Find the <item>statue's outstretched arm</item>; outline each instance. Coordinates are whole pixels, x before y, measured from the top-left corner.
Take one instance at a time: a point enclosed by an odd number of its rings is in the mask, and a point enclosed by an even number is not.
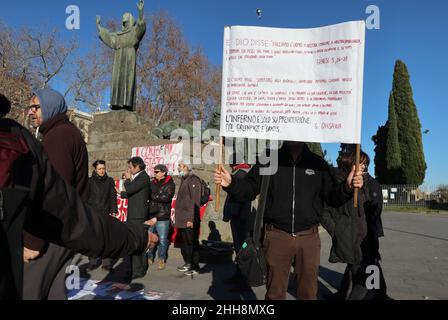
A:
[[[138,24],[143,24],[144,22],[144,0],[140,0],[138,4],[137,4],[139,15],[138,20]]]
[[[138,6],[139,16],[136,27],[135,28],[138,41],[141,41],[146,31],[146,24],[144,20],[144,1],[142,0],[140,0],[137,6]]]

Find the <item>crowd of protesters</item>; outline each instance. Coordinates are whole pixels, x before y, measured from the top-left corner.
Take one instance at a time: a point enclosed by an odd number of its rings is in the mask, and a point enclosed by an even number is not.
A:
[[[20,125],[9,119],[0,119],[0,151],[2,166],[0,180],[2,224],[1,237],[9,240],[1,246],[1,258],[0,297],[8,297],[8,291],[14,292],[14,298],[35,299],[66,299],[65,270],[76,251],[89,257],[88,272],[100,267],[111,273],[119,257],[129,256],[131,265],[129,274],[132,279],[145,277],[149,266],[156,261],[158,270],[164,270],[167,263],[170,231],[174,227],[178,229],[182,243],[181,251],[184,262],[177,270],[191,276],[200,272],[199,257],[200,249],[199,238],[201,197],[203,193],[203,182],[193,171],[191,166],[181,161],[177,168],[181,181],[176,198],[174,223],[171,218],[171,208],[176,186],[165,164],[154,166],[154,178],[148,175],[144,161],[139,157],[130,158],[118,189],[112,178],[107,175],[106,161],[99,159],[94,162],[92,175],[88,179],[88,158],[86,146],[79,131],[66,116],[67,107],[62,95],[50,88],[35,91],[30,102],[28,115],[36,131],[35,138]],[[386,285],[380,265],[379,238],[383,236],[381,217],[382,195],[378,182],[368,174],[369,156],[362,151],[359,171],[355,172],[355,152],[351,151],[340,155],[337,168],[333,168],[323,159],[310,151],[305,143],[285,141],[279,152],[278,170],[270,178],[263,224],[262,241],[267,268],[266,299],[285,299],[292,265],[295,271],[298,299],[317,299],[318,276],[321,254],[321,244],[318,228],[320,224],[328,231],[333,241],[329,261],[348,264],[339,290],[332,298],[357,300],[370,298],[387,299]],[[242,250],[246,238],[253,230],[253,215],[251,203],[260,193],[262,177],[259,164],[231,163],[233,174],[223,168],[214,172],[214,182],[221,185],[228,195],[224,205],[223,220],[230,223],[235,254]],[[13,229],[3,221],[5,211],[7,216],[19,207],[10,204],[19,203],[21,175],[32,171],[32,192],[25,195],[22,223]],[[366,287],[366,268],[372,265],[379,267],[381,280],[380,289],[370,290]],[[127,220],[124,224],[112,217],[117,213],[117,196],[128,199]],[[237,269],[228,281],[243,285],[240,290],[245,290],[244,277]],[[10,104],[7,98],[0,95],[0,118],[8,113]],[[8,254],[19,247],[24,249],[21,262]],[[353,204],[354,192],[358,190],[358,207]],[[13,146],[7,142],[13,138],[20,142]]]

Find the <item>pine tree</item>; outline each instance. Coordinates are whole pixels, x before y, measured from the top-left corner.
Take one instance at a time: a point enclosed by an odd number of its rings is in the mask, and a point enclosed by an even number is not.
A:
[[[413,100],[413,94],[410,82],[410,77],[406,66],[402,61],[397,60],[395,66],[393,81],[393,89],[392,93],[397,119],[398,138],[400,150],[402,178],[400,182],[404,184],[414,184],[419,185],[423,183],[427,166],[425,161],[422,142],[421,126],[416,106]]]
[[[401,167],[401,154],[399,142],[398,137],[397,116],[395,110],[394,98],[391,92],[389,99],[389,111],[388,120],[386,125],[388,129],[386,139],[385,158],[385,162],[388,175],[383,179],[388,183],[394,183],[401,184],[404,182],[403,179]]]

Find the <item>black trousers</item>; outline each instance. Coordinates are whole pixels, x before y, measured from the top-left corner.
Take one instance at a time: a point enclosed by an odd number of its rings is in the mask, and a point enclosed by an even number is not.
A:
[[[235,250],[235,255],[236,253],[237,255],[241,248],[249,233],[249,231],[247,227],[247,218],[245,217],[232,217],[230,221],[231,230],[232,234],[234,248]]]
[[[179,229],[181,234],[182,244],[181,248],[181,252],[185,262],[191,265],[191,268],[195,269],[199,269],[199,247],[200,249],[199,242],[199,228],[195,227],[196,228],[185,228]]]
[[[354,264],[348,264],[345,270],[339,293],[343,299],[348,300],[366,300],[385,299],[387,296],[387,287],[382,269],[378,261],[371,264],[378,267],[379,273],[379,285],[380,285],[378,289],[373,289],[367,290],[366,283],[367,277],[371,274],[367,274],[366,271],[368,265],[364,264],[352,265]]]
[[[130,261],[132,274],[132,278],[140,278],[145,276],[147,272],[148,268],[148,262],[146,252],[145,252],[140,255],[132,256],[130,257]],[[130,220],[129,223],[138,224],[143,224],[145,220]]]
[[[98,266],[102,264],[103,267],[113,267],[117,261],[116,259],[109,259],[93,258],[89,257],[89,263],[93,265]]]

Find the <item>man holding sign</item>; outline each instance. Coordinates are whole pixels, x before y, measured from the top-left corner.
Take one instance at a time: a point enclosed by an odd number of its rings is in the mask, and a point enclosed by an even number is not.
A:
[[[224,28],[222,106],[220,134],[226,137],[278,140],[286,141],[280,150],[269,150],[278,153],[278,166],[268,170],[261,158],[243,180],[233,179],[226,170],[219,166],[215,174],[215,182],[238,201],[253,200],[260,192],[263,174],[271,175],[267,193],[264,217],[265,232],[263,247],[268,268],[266,299],[285,299],[291,264],[295,265],[299,299],[316,299],[318,270],[320,259],[320,241],[318,230],[324,202],[335,207],[352,199],[352,192],[363,185],[362,174],[353,168],[345,181],[341,183],[334,182],[329,172],[329,166],[325,160],[311,152],[304,142],[334,143],[360,143],[362,107],[365,25],[364,21],[355,21],[325,27],[309,29],[295,29],[233,26]]]
[[[345,182],[341,184],[336,184],[330,175],[328,165],[325,160],[311,152],[304,142],[285,142],[279,152],[279,166],[277,172],[271,177],[268,192],[264,218],[265,232],[263,246],[268,269],[267,290],[265,298],[269,300],[286,298],[286,294],[291,265],[293,261],[297,276],[298,296],[301,300],[316,299],[318,279],[318,270],[320,262],[320,240],[318,232],[318,226],[320,222],[320,214],[323,210],[323,202],[327,201],[330,205],[339,206],[351,199],[354,188],[361,188],[363,184],[362,171],[355,173],[354,166]],[[256,164],[244,179],[233,179],[228,171],[223,168],[214,175],[215,183],[219,184],[237,201],[245,201],[254,200],[260,192],[262,177],[260,173],[260,165]]]

